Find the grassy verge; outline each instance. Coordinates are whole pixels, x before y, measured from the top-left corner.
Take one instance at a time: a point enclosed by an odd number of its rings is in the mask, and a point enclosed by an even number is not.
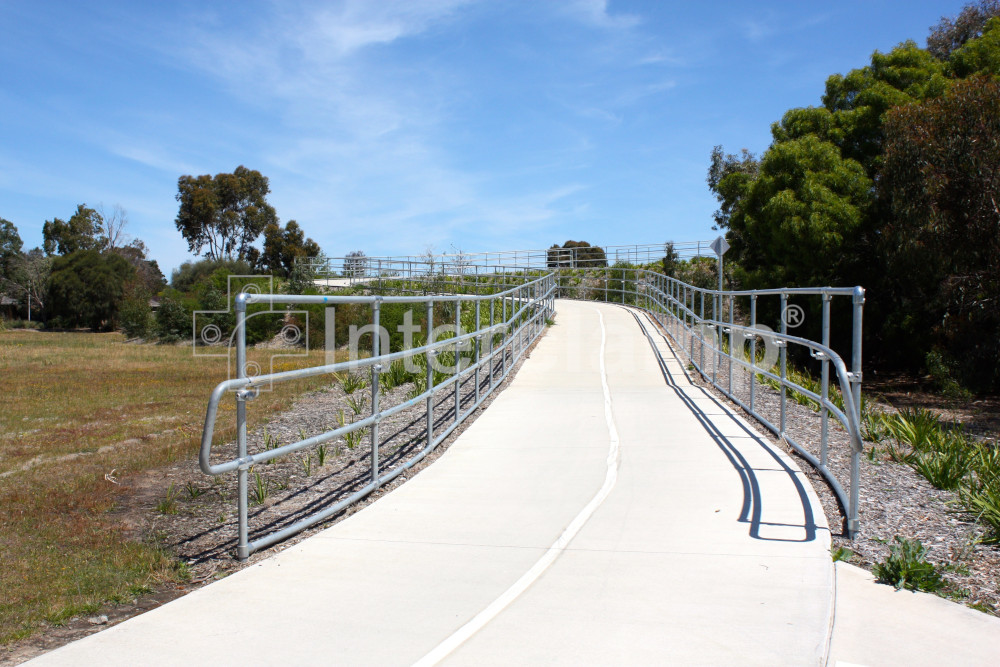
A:
[[[0,483],[0,644],[30,635],[44,623],[58,624],[75,615],[92,612],[104,604],[130,600],[163,582],[184,580],[186,569],[153,543],[131,541],[108,513],[123,501],[120,479],[196,454],[210,388],[228,376],[227,358],[194,356],[190,346],[127,345],[120,334],[54,333],[10,331],[0,333]],[[251,427],[291,404],[296,395],[330,381],[320,378],[277,386],[254,401],[250,414]],[[224,401],[217,424],[217,441],[234,438],[233,401]],[[316,350],[308,355],[275,359],[275,371],[316,364],[324,353]],[[250,355],[266,372],[277,350],[253,350]]]

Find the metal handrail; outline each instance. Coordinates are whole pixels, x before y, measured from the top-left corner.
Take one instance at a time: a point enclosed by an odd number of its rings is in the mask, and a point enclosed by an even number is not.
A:
[[[481,252],[464,252],[418,255],[297,258],[296,263],[306,266],[310,272],[318,277],[340,276],[344,278],[366,279],[397,274],[409,275],[416,271],[443,271],[457,275],[474,271],[484,274],[509,270],[551,269],[566,265],[581,266],[580,262],[594,261],[588,255],[595,247],[604,252],[606,263],[611,264],[621,261],[629,263],[648,263],[663,260],[667,243],[654,244],[602,245],[580,248],[544,248]],[[707,256],[711,253],[709,240],[672,243],[679,259]]]
[[[221,382],[213,389],[208,404],[199,455],[199,464],[204,474],[215,475],[236,471],[238,476],[238,558],[244,559],[257,550],[278,542],[322,521],[361,499],[423,459],[481,404],[502,382],[530,345],[543,331],[546,317],[551,316],[556,288],[553,274],[548,273],[510,289],[489,295],[441,294],[421,296],[361,295],[352,296],[322,295],[240,294],[236,297],[236,361],[238,377]],[[428,336],[433,323],[433,305],[438,302],[456,303],[456,332],[454,336],[402,351],[380,354],[378,333],[373,335],[372,355],[367,358],[250,377],[246,373],[246,306],[258,303],[312,305],[362,303],[372,305],[372,329],[378,332],[380,308],[383,303],[424,303],[427,309]],[[277,531],[249,541],[249,497],[248,470],[253,465],[322,444],[350,432],[371,427],[371,481],[366,486],[339,502]],[[334,373],[366,367],[371,373],[371,414],[366,418],[320,434],[252,455],[247,452],[246,404],[255,397],[261,386]],[[452,376],[435,384],[432,363],[427,363],[427,390],[401,404],[379,410],[380,387],[379,374],[391,362],[421,355],[431,356],[448,349],[459,350],[467,342],[473,342],[474,362],[465,368],[458,366]],[[386,472],[380,471],[378,425],[381,420],[420,402],[427,401],[426,445],[415,456]],[[212,464],[212,444],[220,401],[230,392],[235,392],[237,419],[237,457],[228,461]],[[455,393],[455,421],[439,435],[434,432],[433,407],[435,394],[452,386]],[[476,327],[472,332],[461,333],[461,304],[475,303]],[[464,412],[461,408],[461,381],[470,377],[475,379],[475,403]],[[480,319],[482,302],[489,302],[490,324],[484,325]],[[488,369],[490,382],[486,391],[481,392],[480,371],[483,367]],[[493,322],[497,300],[502,301],[500,322]],[[482,340],[489,339],[489,352],[483,356]],[[500,373],[495,382],[494,369],[499,356]]]
[[[553,313],[555,296],[580,296],[581,287],[603,296],[601,300],[635,306],[651,315],[703,378],[777,434],[824,475],[846,512],[848,533],[853,537],[859,526],[859,459],[864,447],[860,427],[861,390],[861,322],[864,299],[863,288],[793,288],[723,291],[696,287],[652,271],[625,266],[540,269],[501,267],[491,275],[478,266],[472,276],[433,274],[413,261],[407,275],[387,276],[377,287],[412,292],[424,288],[480,291],[484,277],[493,283],[524,282],[494,294],[352,295],[301,295],[239,294],[236,299],[236,350],[238,377],[216,385],[209,400],[199,459],[202,470],[211,476],[237,470],[239,515],[237,555],[242,558],[318,523],[363,498],[424,458],[489,396],[544,327],[544,320]],[[372,325],[377,331],[381,303],[426,303],[430,330],[435,302],[456,302],[456,324],[460,324],[462,302],[476,305],[476,330],[395,353],[380,354],[378,334],[373,336],[372,357],[252,377],[246,377],[246,306],[258,303],[311,305],[366,304],[372,306]],[[250,542],[248,532],[248,470],[252,465],[313,447],[364,427],[372,430],[371,482],[351,496],[285,528]],[[372,394],[371,414],[365,419],[254,455],[247,454],[246,403],[265,385],[359,368],[370,370]],[[432,355],[473,341],[476,362],[435,385],[429,359],[426,391],[384,411],[379,409],[379,373],[391,362],[419,355]],[[427,401],[427,445],[409,460],[387,472],[379,472],[378,422],[421,401]],[[783,320],[782,331],[762,331],[756,320],[757,298],[778,296],[784,309],[789,296],[819,296],[823,301],[823,341],[819,342],[788,334]],[[786,393],[790,388],[819,404],[823,423],[819,459],[786,433]],[[219,404],[229,392],[235,392],[237,412],[237,457],[228,461],[212,464],[212,442]],[[852,368],[830,346],[830,300],[849,295],[854,302]],[[828,415],[840,422],[849,434],[851,446],[851,476],[848,493],[827,465]],[[811,391],[787,377],[787,345],[802,345],[822,364],[821,393]],[[781,398],[780,425],[775,425],[755,409],[755,390],[758,374],[779,382]],[[444,432],[434,434],[433,405],[436,393],[454,386],[456,419]],[[756,364],[756,337],[779,347],[780,369],[777,373]],[[733,390],[733,365],[750,371],[750,399],[747,405]],[[475,405],[462,413],[460,383],[474,373],[476,380]],[[485,326],[479,319],[481,302],[502,300],[503,321],[493,322],[494,305],[489,306],[491,322]],[[749,297],[751,303],[750,324],[734,322],[734,297]],[[831,364],[845,403],[841,410],[829,395],[829,370]],[[750,341],[750,361],[734,347],[736,334]],[[718,381],[717,374],[724,357],[729,363],[728,388]],[[489,368],[489,389],[481,394],[479,376],[481,368]],[[586,275],[591,285],[567,285],[567,276]],[[500,379],[494,384],[494,365],[501,354]],[[483,336],[490,338],[490,353],[482,355]],[[714,315],[705,316],[705,299],[710,298]],[[705,360],[706,350],[715,360],[710,373]],[[722,344],[722,335],[729,335],[728,351]],[[728,300],[729,321],[723,318]]]
[[[864,452],[861,428],[861,333],[864,293],[861,287],[790,288],[722,291],[697,287],[668,276],[643,269],[626,267],[560,269],[560,295],[584,289],[603,295],[605,300],[634,306],[648,313],[656,319],[702,377],[789,444],[826,478],[846,513],[848,534],[853,538],[859,528],[859,491],[860,455]],[[756,323],[756,305],[758,297],[776,296],[780,299],[783,313],[789,296],[820,296],[823,301],[823,343],[788,334],[784,318],[779,332],[764,330]],[[822,423],[819,459],[789,436],[786,429],[787,395],[788,388],[810,398],[819,404]],[[830,300],[846,296],[853,300],[852,356],[851,371],[841,356],[830,347]],[[850,482],[848,493],[828,466],[828,415],[832,415],[847,431],[851,443]],[[787,344],[803,345],[822,365],[820,395],[807,389],[787,377]],[[755,387],[757,374],[776,380],[780,386],[780,425],[775,425],[755,409]],[[777,374],[756,364],[756,340],[757,336],[779,347],[780,370]],[[733,391],[733,362],[750,371],[750,404],[746,403]],[[750,325],[733,322],[733,299],[739,296],[751,298]],[[831,363],[845,404],[842,411],[831,399],[829,389],[829,367]],[[563,276],[581,274],[597,279],[595,285],[566,285]],[[751,343],[749,361],[733,347],[736,332]],[[716,380],[722,358],[729,360],[728,387]],[[717,317],[705,317],[705,297],[710,297]],[[716,360],[710,374],[705,361],[705,351]],[[722,319],[726,299],[729,303],[729,321]],[[723,334],[729,335],[728,352],[722,345]],[[700,313],[695,310],[696,295],[700,295]]]

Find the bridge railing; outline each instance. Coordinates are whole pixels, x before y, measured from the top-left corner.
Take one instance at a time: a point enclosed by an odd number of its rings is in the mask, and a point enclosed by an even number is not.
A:
[[[488,275],[498,271],[551,269],[584,267],[593,264],[614,264],[622,262],[633,264],[649,264],[660,261],[665,257],[667,243],[650,244],[614,245],[564,248],[532,249],[486,252],[467,252],[398,256],[367,256],[363,255],[340,257],[304,258],[296,260],[318,279],[350,282],[395,277],[413,277],[438,274],[454,276],[475,274]],[[712,255],[709,240],[671,243],[678,260]]]
[[[659,273],[626,266],[594,268],[559,269],[559,296],[604,301],[638,307],[655,319],[698,374],[790,445],[826,478],[846,513],[848,533],[853,537],[859,525],[859,475],[863,441],[861,433],[861,341],[864,295],[863,288],[788,288],[765,290],[721,291],[696,287]],[[813,443],[799,443],[788,431],[788,405],[789,391],[817,405],[821,422],[818,454]],[[851,366],[831,346],[831,307],[834,299],[850,299],[851,312]],[[848,490],[830,467],[829,420],[831,416],[842,425],[850,438]],[[821,322],[819,342],[788,333],[800,322],[806,311],[792,300],[818,299]],[[800,375],[789,372],[789,346],[800,349],[820,365],[819,388],[803,386]],[[759,385],[774,385],[780,394],[777,425],[761,411]],[[766,300],[776,300],[769,310],[780,313],[777,331],[758,320],[759,305]],[[830,385],[834,378],[839,392]]]
[[[210,395],[199,456],[201,471],[210,475],[237,472],[238,539],[237,554],[240,559],[318,523],[363,498],[422,460],[480,405],[495,390],[542,331],[552,313],[556,287],[554,274],[507,273],[498,281],[470,283],[454,282],[449,288],[442,282],[435,291],[406,296],[407,284],[395,285],[402,294],[334,295],[238,294],[235,299],[236,319],[235,340],[237,377],[218,384]],[[368,430],[371,437],[370,481],[348,497],[279,530],[249,539],[249,471],[252,466],[333,441],[357,431]],[[335,307],[343,305],[370,307],[371,356],[319,366],[253,376],[248,374],[246,334],[247,306],[259,303]],[[371,404],[367,418],[272,449],[249,454],[247,439],[247,406],[263,387],[300,379],[360,370],[370,373]],[[380,461],[380,421],[424,401],[426,407],[425,445],[410,459],[387,468]],[[427,329],[421,345],[392,352],[379,318],[384,304],[409,304],[423,311]],[[426,369],[424,391],[399,404],[382,409],[380,376],[392,363],[419,360]],[[237,437],[235,458],[213,462],[213,439],[220,402],[228,396],[235,398]],[[454,392],[454,420],[439,433],[435,428],[435,398]],[[452,355],[445,379],[435,383],[436,357]],[[449,322],[435,322],[435,305],[446,304],[455,318]],[[472,404],[463,409],[462,385],[473,381]],[[453,334],[439,340],[436,324],[453,325]],[[408,287],[419,292],[421,281],[410,281]]]

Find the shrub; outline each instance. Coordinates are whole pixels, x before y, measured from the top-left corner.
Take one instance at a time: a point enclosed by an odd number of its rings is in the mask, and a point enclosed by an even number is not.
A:
[[[934,592],[941,589],[945,582],[934,565],[926,560],[927,550],[919,540],[911,540],[896,536],[890,550],[890,555],[882,562],[872,568],[878,582],[892,585],[898,590],[904,587],[908,590]]]
[[[192,333],[192,312],[186,308],[176,293],[171,294],[165,293],[161,298],[160,304],[155,317],[156,334],[164,342],[174,342],[189,337]]]
[[[121,304],[119,312],[120,325],[125,334],[130,338],[146,337],[150,332],[152,325],[152,310],[149,304],[148,294],[144,290],[134,287],[126,288],[126,294]]]

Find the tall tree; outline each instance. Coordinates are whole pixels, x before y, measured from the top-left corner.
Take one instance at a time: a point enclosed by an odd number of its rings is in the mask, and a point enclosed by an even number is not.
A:
[[[117,316],[126,285],[135,276],[135,270],[124,258],[114,253],[101,253],[93,249],[77,251],[54,259],[48,282],[49,303],[48,312],[63,326],[88,326],[95,330],[116,328]]]
[[[318,244],[310,238],[306,238],[303,231],[295,220],[290,220],[283,230],[277,222],[268,224],[264,231],[263,253],[260,258],[260,264],[262,268],[276,275],[286,277],[290,276],[294,268],[297,258],[314,258],[320,255],[321,250]]]
[[[47,284],[51,269],[52,258],[46,256],[41,248],[35,248],[27,252],[19,254],[13,259],[3,287],[5,291],[16,298],[21,299],[29,306],[29,314],[40,311],[45,307],[47,300]]]
[[[16,261],[20,254],[23,243],[14,224],[6,219],[0,218],[0,280],[8,278]]]
[[[116,204],[109,210],[105,209],[102,204],[98,206],[97,213],[98,234],[100,238],[101,249],[114,251],[129,245],[130,239],[126,231],[129,222],[127,211],[121,206]]]
[[[947,60],[954,51],[960,48],[968,42],[981,36],[989,19],[1000,16],[1000,0],[980,0],[965,6],[957,17],[942,17],[939,23],[931,28],[931,32],[927,39],[927,50],[935,57],[941,60]]]
[[[269,180],[258,171],[239,166],[231,173],[220,173],[213,177],[209,175],[193,176],[186,175],[179,178],[177,200],[181,203],[175,223],[193,253],[200,254],[205,247],[208,259],[234,258],[246,259],[254,243],[269,223],[277,223],[276,210],[265,200],[270,191]]]
[[[67,221],[56,218],[43,224],[43,248],[47,255],[66,255],[81,250],[100,248],[103,244],[100,235],[102,225],[100,214],[94,209],[86,207],[86,204],[80,204],[72,217]]]
[[[939,345],[960,366],[963,378],[978,389],[1000,389],[1000,342],[994,332],[1000,331],[1000,128],[1000,83],[990,78],[976,77],[956,83],[944,98],[892,110],[886,122],[886,156],[880,184],[891,201],[893,214],[883,232],[883,251],[887,259],[889,297],[910,315],[901,323],[907,343],[921,349]]]

